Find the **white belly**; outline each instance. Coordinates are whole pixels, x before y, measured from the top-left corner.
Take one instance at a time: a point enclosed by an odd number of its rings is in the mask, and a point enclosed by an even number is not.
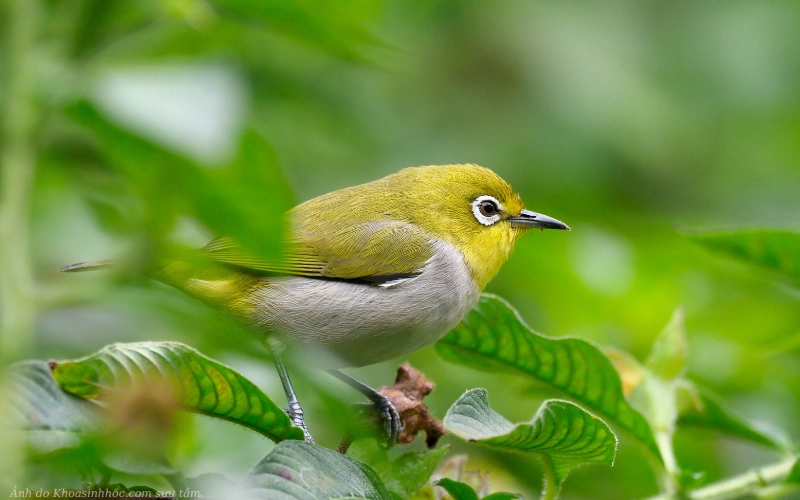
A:
[[[434,255],[420,275],[388,287],[359,283],[298,277],[266,278],[268,286],[260,288],[251,299],[257,313],[258,323],[269,330],[280,334],[288,346],[302,344],[325,349],[341,359],[341,365],[326,368],[369,365],[408,353],[435,342],[456,325],[476,303],[480,293],[473,281],[461,254],[450,245],[443,242],[436,242]]]

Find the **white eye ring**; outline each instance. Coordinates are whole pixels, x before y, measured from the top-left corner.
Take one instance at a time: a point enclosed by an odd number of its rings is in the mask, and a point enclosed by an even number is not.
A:
[[[472,211],[476,219],[483,225],[489,226],[497,222],[500,218],[500,211],[502,210],[502,206],[498,200],[491,196],[487,195],[481,195],[472,202]],[[484,215],[481,211],[481,204],[487,201],[491,202],[496,207],[496,211],[493,215],[489,216]]]

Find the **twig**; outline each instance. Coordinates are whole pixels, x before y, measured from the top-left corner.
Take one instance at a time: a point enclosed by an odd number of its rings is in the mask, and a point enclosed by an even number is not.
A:
[[[689,492],[664,494],[653,497],[648,500],[680,500],[684,499],[697,500],[728,500],[744,498],[770,498],[780,494],[784,494],[789,491],[800,489],[800,483],[790,483],[786,481],[796,462],[796,458],[792,457],[788,459],[717,482]]]
[[[38,118],[38,110],[31,91],[34,87],[34,45],[39,23],[41,4],[35,0],[14,0],[9,3],[6,31],[7,63],[5,67],[7,87],[3,96],[2,149],[0,154],[0,262],[0,352],[4,363],[17,359],[28,350],[34,318],[33,279],[29,251],[29,223],[30,201],[35,169],[36,155],[32,139],[34,128]]]
[[[346,454],[350,447],[353,441],[353,439],[350,433],[346,432],[343,437],[339,445],[338,446],[336,451],[341,454]]]

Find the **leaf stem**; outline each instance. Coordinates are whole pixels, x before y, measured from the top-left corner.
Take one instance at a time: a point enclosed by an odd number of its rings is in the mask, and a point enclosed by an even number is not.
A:
[[[678,485],[676,479],[679,469],[674,453],[672,443],[672,432],[665,429],[654,429],[654,437],[661,453],[663,464],[660,468],[659,481],[663,492],[668,493],[673,493],[678,491]]]
[[[772,498],[777,495],[800,488],[800,483],[796,484],[785,482],[796,462],[796,458],[792,457],[782,461],[723,480],[689,492],[677,493],[667,493],[652,497],[648,500],[680,500],[684,499],[697,500],[718,500],[740,498]]]
[[[29,347],[34,319],[34,307],[32,296],[34,286],[29,253],[29,224],[30,194],[32,190],[36,157],[32,138],[37,120],[38,111],[32,93],[33,83],[34,44],[40,17],[41,0],[9,0],[5,6],[5,23],[1,28],[4,56],[0,86],[0,368],[24,355]],[[0,488],[8,492],[21,477],[22,445],[17,432],[7,432],[4,424],[0,430],[0,447],[3,451],[3,459],[0,463]]]
[[[556,477],[553,465],[547,460],[542,460],[544,477],[543,478],[543,488],[541,500],[557,500],[560,492],[560,486]]]
[[[7,58],[4,92],[2,96],[2,149],[0,155],[0,287],[0,365],[23,356],[29,347],[35,310],[32,298],[34,286],[29,250],[29,222],[31,193],[33,186],[36,158],[33,136],[38,116],[38,110],[32,94],[33,83],[34,45],[39,22],[41,5],[37,0],[12,0],[9,4],[5,41]]]

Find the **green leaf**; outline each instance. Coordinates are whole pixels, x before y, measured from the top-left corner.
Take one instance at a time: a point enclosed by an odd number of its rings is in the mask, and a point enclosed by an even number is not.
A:
[[[603,421],[570,402],[559,400],[546,400],[529,423],[513,424],[490,408],[486,391],[482,389],[474,389],[467,392],[448,410],[443,422],[448,431],[466,440],[474,441],[507,451],[535,453],[551,465],[555,474],[556,482],[560,485],[572,469],[580,465],[591,462],[613,464],[618,439]]]
[[[686,361],[688,357],[688,343],[684,323],[684,313],[683,308],[677,308],[673,315],[668,323],[654,342],[651,352],[646,361],[645,365],[651,373],[666,380],[671,380],[681,375],[685,369]]]
[[[101,420],[104,410],[96,404],[66,392],[59,387],[47,362],[39,361],[26,361],[11,366],[7,383],[10,389],[9,407],[12,425],[22,430],[30,451],[36,456],[36,460],[45,460],[51,463],[82,467],[109,467],[114,470],[137,474],[161,474],[175,476],[177,471],[162,457],[135,457],[121,452],[109,453],[116,443],[98,441]]]
[[[417,491],[426,484],[450,448],[449,446],[442,446],[436,449],[416,452],[406,452],[394,458],[389,458],[389,453],[372,439],[359,439],[354,442],[348,451],[348,455],[355,459],[367,464],[377,472],[389,490],[399,493],[403,496],[407,496]]]
[[[301,2],[294,0],[262,0],[255,2],[247,0],[211,0],[210,3],[221,13],[226,16],[240,19],[249,24],[260,22],[298,40],[347,60],[361,61],[365,59],[358,49],[358,43],[377,44],[377,39],[363,25],[365,20],[375,14],[374,2],[327,2],[323,0],[308,0]]]
[[[53,369],[53,374],[59,386],[69,393],[86,398],[95,398],[105,391],[124,389],[132,383],[142,383],[165,386],[173,390],[179,407],[186,410],[230,421],[254,430],[276,442],[288,439],[303,439],[303,432],[292,424],[287,415],[253,384],[231,368],[214,361],[185,345],[174,342],[142,342],[110,345],[91,355],[78,360],[57,363]]]
[[[43,361],[25,361],[10,366],[5,381],[8,387],[9,400],[7,408],[11,423],[14,427],[24,430],[27,442],[38,453],[43,454],[66,448],[79,447],[83,434],[97,429],[98,424],[99,408],[91,403],[66,393],[59,388],[47,363]]]
[[[519,315],[505,300],[491,294],[483,294],[478,304],[457,327],[436,344],[436,349],[445,359],[481,370],[501,370],[526,375],[558,389],[585,407],[595,412],[640,442],[656,456],[660,457],[650,426],[643,416],[631,407],[624,397],[619,375],[609,360],[595,345],[583,340],[570,338],[552,339],[533,332],[521,319]]]
[[[629,396],[629,403],[646,418],[656,439],[666,471],[672,476],[678,476],[680,470],[674,455],[673,440],[678,413],[676,398],[676,388],[684,371],[688,354],[688,345],[684,325],[684,314],[682,308],[677,308],[670,320],[656,339],[646,362],[646,368],[640,367],[645,376]]]
[[[375,471],[368,466],[349,457],[314,444],[298,441],[286,441],[277,445],[243,480],[240,490],[246,498],[260,498],[272,500],[313,500],[323,498],[362,498],[374,500],[391,500],[391,495]]]
[[[734,437],[780,451],[791,451],[791,444],[757,429],[748,421],[728,408],[720,398],[686,381],[677,388],[678,410],[678,417],[677,424],[681,426],[707,428]]]
[[[209,168],[154,144],[112,123],[90,104],[83,102],[70,107],[68,114],[73,120],[87,129],[101,145],[98,153],[112,171],[124,177],[130,190],[143,200],[144,213],[126,224],[131,228],[144,230],[158,242],[171,230],[178,215],[191,214],[215,233],[233,238],[247,253],[273,261],[279,260],[283,254],[282,239],[286,223],[283,213],[294,205],[289,188],[278,165],[275,153],[265,140],[253,132],[246,132],[241,141],[238,153],[230,164]]]
[[[665,470],[671,476],[675,475],[680,471],[676,460],[672,443],[677,419],[677,409],[675,388],[678,382],[655,376],[648,372],[643,381],[634,389],[629,398],[631,405],[643,415],[648,421],[657,441]]]
[[[771,270],[800,284],[800,233],[786,230],[763,230],[748,230],[729,232],[686,235],[690,240],[713,251],[733,257],[741,261],[757,265],[763,268]]]
[[[142,475],[153,475],[174,476],[179,474],[179,471],[174,468],[163,456],[153,454],[152,456],[137,456],[137,453],[129,453],[130,450],[114,450],[115,452],[108,453],[107,450],[103,450],[102,462],[111,469],[129,474]],[[114,444],[108,443],[107,446],[113,446]]]
[[[478,500],[478,496],[474,489],[465,483],[457,481],[448,478],[444,478],[436,482],[436,485],[445,489],[454,500]],[[522,495],[504,492],[496,492],[483,497],[483,500],[512,500],[521,499]]]
[[[248,130],[243,136],[237,156],[231,164],[222,169],[207,171],[195,176],[195,180],[186,186],[186,195],[197,217],[218,234],[230,236],[250,254],[264,257],[277,262],[282,256],[282,235],[287,233],[287,222],[284,215],[294,204],[291,189],[280,170],[275,152],[262,137]]]
[[[39,431],[43,430],[79,432],[95,429],[97,425],[98,407],[91,403],[66,393],[59,387],[48,364],[43,361],[26,361],[12,365],[9,369],[6,383],[9,387],[10,400],[7,402],[13,425],[19,429]]]
[[[786,479],[786,483],[800,483],[800,460],[795,460],[794,464],[791,469],[789,474]]]
[[[472,487],[464,483],[447,478],[444,478],[436,482],[436,485],[444,488],[453,499],[454,500],[478,500],[478,496]]]
[[[389,467],[380,474],[388,489],[407,495],[415,492],[426,484],[446,454],[449,450],[449,446],[442,446],[433,450],[405,453],[391,461]]]

